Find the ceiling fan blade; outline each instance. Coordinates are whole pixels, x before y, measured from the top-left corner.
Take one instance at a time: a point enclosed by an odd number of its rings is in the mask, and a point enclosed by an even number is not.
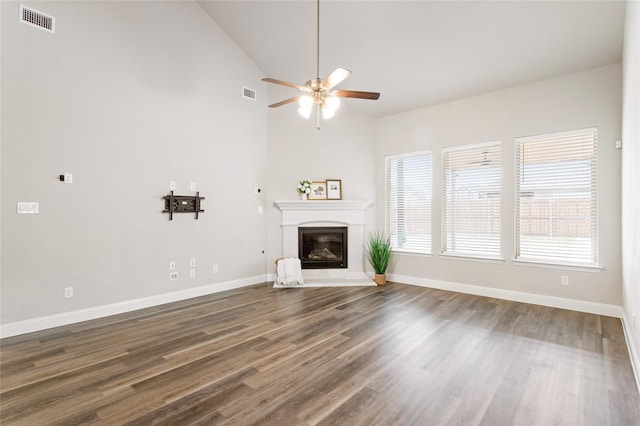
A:
[[[374,92],[355,91],[351,90],[337,90],[331,93],[338,97],[354,98],[365,99],[376,100],[380,98],[380,93]]]
[[[271,78],[263,78],[262,81],[277,84],[294,88],[305,91],[308,89],[304,87],[297,84],[284,81]]]
[[[321,84],[325,89],[329,90],[347,78],[352,72],[348,70],[343,68],[338,68],[323,80]]]
[[[269,105],[270,108],[275,108],[294,102],[299,100],[300,99],[299,95],[298,97],[294,97]]]

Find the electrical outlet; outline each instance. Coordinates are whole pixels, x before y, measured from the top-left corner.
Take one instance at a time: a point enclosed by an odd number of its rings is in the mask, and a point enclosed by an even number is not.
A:
[[[196,260],[195,258],[191,258],[190,261],[190,267],[192,268],[196,267]]]
[[[190,189],[191,191],[195,191],[196,189],[196,184],[195,182],[191,182],[190,185]]]
[[[72,184],[73,182],[73,177],[71,173],[66,173],[62,176],[64,176],[64,183],[68,184]]]
[[[259,195],[261,193],[261,189],[259,187],[255,187],[254,189],[254,193],[255,195]]]
[[[212,272],[215,273],[213,274],[218,273],[218,265],[213,265]]]
[[[169,279],[172,280],[178,280],[178,272],[171,272],[169,276]]]
[[[189,274],[190,278],[195,278],[196,276],[196,270],[194,269],[190,269]]]
[[[75,297],[74,296],[74,291],[73,287],[65,287],[64,290],[64,298],[66,299]]]
[[[176,188],[176,182],[174,181],[170,181],[169,185],[169,189],[171,190],[175,190]]]
[[[170,261],[169,264],[169,269],[171,270],[175,270],[176,268],[176,262],[174,261]]]
[[[568,286],[569,284],[569,280],[568,276],[563,275],[562,277],[561,275],[561,280],[560,284],[564,286]]]

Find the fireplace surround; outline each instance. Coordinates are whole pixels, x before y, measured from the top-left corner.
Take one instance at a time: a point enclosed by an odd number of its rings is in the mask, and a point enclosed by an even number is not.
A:
[[[303,275],[305,279],[331,279],[360,280],[368,278],[364,270],[364,246],[365,212],[372,205],[372,201],[362,200],[285,200],[273,202],[281,210],[282,246],[282,257],[299,257],[299,244],[298,239],[299,227],[346,227],[348,236],[346,257],[348,258],[347,267],[340,267],[303,269]]]

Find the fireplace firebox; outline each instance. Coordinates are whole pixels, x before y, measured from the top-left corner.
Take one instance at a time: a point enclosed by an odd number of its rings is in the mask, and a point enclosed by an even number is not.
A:
[[[299,256],[302,265],[302,269],[321,269],[348,268],[347,255],[347,245],[348,227],[298,227],[298,234]]]

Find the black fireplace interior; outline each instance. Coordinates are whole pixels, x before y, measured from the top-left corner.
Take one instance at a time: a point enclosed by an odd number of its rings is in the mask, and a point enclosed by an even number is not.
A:
[[[347,268],[347,227],[298,227],[299,256],[303,269]]]

